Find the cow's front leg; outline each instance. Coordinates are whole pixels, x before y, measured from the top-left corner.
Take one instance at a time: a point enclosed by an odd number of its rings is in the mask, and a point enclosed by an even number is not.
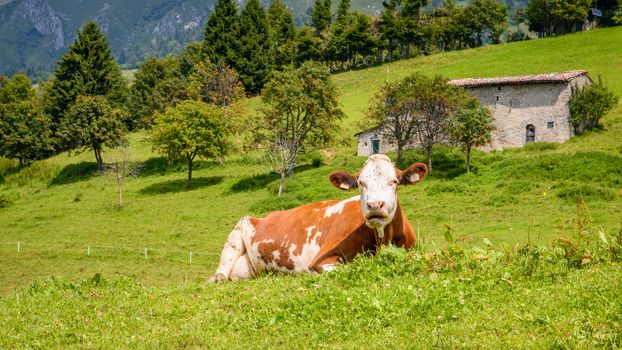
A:
[[[338,255],[334,255],[327,257],[325,257],[315,262],[311,268],[311,270],[319,273],[332,271],[336,269],[337,264],[342,262],[344,260]]]

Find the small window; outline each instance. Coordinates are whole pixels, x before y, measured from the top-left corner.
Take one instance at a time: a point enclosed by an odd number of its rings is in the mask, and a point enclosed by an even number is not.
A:
[[[499,96],[496,96],[496,101],[499,101]]]
[[[553,129],[555,126],[555,122],[551,121],[549,122],[547,122],[547,128],[549,129]]]
[[[498,90],[499,91],[501,91],[501,87],[499,85]]]

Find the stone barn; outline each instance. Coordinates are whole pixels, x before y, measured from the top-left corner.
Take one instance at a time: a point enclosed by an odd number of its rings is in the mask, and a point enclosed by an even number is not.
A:
[[[530,142],[540,141],[551,142],[564,142],[574,135],[574,129],[569,120],[569,111],[568,104],[571,93],[571,86],[583,86],[592,82],[586,71],[580,70],[557,73],[506,77],[467,79],[451,80],[450,83],[466,88],[479,99],[481,103],[491,109],[495,122],[495,129],[492,135],[492,142],[488,148],[498,150],[509,147],[521,147]],[[393,146],[382,139],[378,131],[380,127],[375,127],[356,134],[358,138],[358,155],[365,156],[376,153],[384,153],[394,150]],[[413,140],[413,148],[417,142]]]

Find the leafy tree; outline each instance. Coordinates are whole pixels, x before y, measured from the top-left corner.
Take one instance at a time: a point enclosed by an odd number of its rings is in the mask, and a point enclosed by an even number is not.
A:
[[[227,66],[214,66],[207,58],[195,65],[192,73],[189,79],[189,97],[194,100],[200,101],[222,107],[227,107],[240,100],[244,97],[244,89],[236,73],[232,69]]]
[[[463,12],[462,20],[468,30],[470,37],[475,38],[474,46],[480,46],[484,44],[485,38],[489,37],[494,44],[499,43],[501,35],[505,29],[508,17],[507,8],[495,0],[472,0],[465,8]]]
[[[571,97],[569,101],[570,121],[575,126],[575,130],[579,131],[587,129],[591,129],[596,127],[603,116],[617,104],[618,98],[614,93],[610,91],[603,85],[600,76],[597,83],[591,84],[583,87],[571,86]]]
[[[486,107],[482,107],[477,99],[472,98],[467,104],[464,109],[457,111],[454,116],[451,128],[451,134],[452,140],[464,150],[466,158],[466,165],[467,173],[470,172],[471,154],[472,147],[479,147],[484,146],[490,143],[492,138],[492,130],[494,130],[494,120],[492,116],[492,112]]]
[[[351,14],[351,20],[345,34],[346,40],[349,44],[349,57],[353,66],[357,65],[356,57],[359,55],[364,58],[374,54],[377,43],[373,36],[370,18],[364,14],[356,12]]]
[[[546,36],[554,34],[562,34],[573,31],[576,23],[586,18],[593,0],[530,0],[526,7],[525,14],[530,30],[538,32],[540,36]]]
[[[238,23],[237,6],[235,0],[218,0],[215,5],[214,10],[211,14],[206,25],[203,44],[203,54],[210,58],[211,61],[220,64],[231,64],[235,59],[234,44],[236,40],[236,36]]]
[[[50,128],[50,120],[43,112],[34,90],[31,82],[25,74],[19,72],[10,79],[5,78],[0,86],[0,156],[18,159],[21,168],[31,160],[41,157],[44,153],[52,150],[52,136]]]
[[[279,0],[274,0],[270,6],[267,13],[268,26],[271,31],[271,41],[273,45],[274,61],[276,68],[280,69],[285,66],[293,63],[295,59],[295,47],[296,29],[294,19],[290,10]]]
[[[254,132],[256,139],[266,145],[274,145],[279,142],[288,142],[286,147],[290,155],[288,163],[288,174],[293,174],[298,154],[307,148],[325,146],[334,136],[338,127],[338,122],[344,115],[338,105],[337,89],[332,82],[327,68],[315,62],[304,62],[300,68],[296,69],[290,67],[281,72],[275,74],[274,78],[266,85],[262,94],[262,118],[257,121],[258,127]]]
[[[344,26],[347,24],[348,18],[350,14],[351,4],[351,0],[340,0],[339,4],[338,5],[336,14],[335,19],[335,24],[338,25]]]
[[[105,146],[110,147],[114,147],[120,142],[124,140],[124,134],[126,131],[123,121],[125,117],[122,110],[113,108],[105,96],[78,96],[77,100],[72,105],[66,114],[61,120],[58,132],[64,144],[68,146],[68,149],[84,150],[89,149],[93,150],[99,170],[104,170],[104,166],[102,156],[102,151]]]
[[[155,112],[163,112],[168,107],[174,106],[183,101],[189,99],[188,92],[188,83],[185,79],[175,76],[173,76],[164,80],[157,84],[152,94],[149,99],[148,103],[153,106],[154,112],[151,116],[146,125],[150,126],[153,122],[153,118],[155,117]]]
[[[173,58],[158,59],[153,57],[148,57],[139,67],[138,71],[136,72],[134,81],[130,89],[130,108],[132,115],[133,124],[138,124],[144,126],[150,126],[155,111],[163,111],[165,107],[172,103],[170,94],[163,93],[168,81],[175,78],[179,78],[180,72],[179,62]]]
[[[230,130],[220,108],[199,101],[184,101],[174,107],[168,107],[164,113],[157,113],[151,135],[151,142],[154,148],[166,155],[171,159],[185,158],[188,164],[188,173],[186,183],[186,188],[190,187],[192,179],[193,163],[196,156],[211,158],[224,155],[228,148],[228,137]]]
[[[68,52],[63,55],[56,68],[46,103],[46,112],[50,114],[54,123],[58,123],[78,96],[106,96],[110,102],[118,106],[124,102],[127,96],[126,81],[122,78],[120,69],[113,56],[109,47],[108,41],[95,22],[89,20],[78,34],[76,41],[71,45]]]
[[[184,50],[177,55],[177,59],[179,66],[179,70],[180,74],[184,77],[188,77],[192,72],[194,66],[203,59],[202,48],[204,43],[198,42],[193,42],[188,44]]]
[[[237,34],[236,49],[236,60],[230,63],[239,75],[247,91],[254,94],[259,92],[265,83],[269,80],[273,66],[270,37],[266,15],[263,8],[258,0],[249,0],[242,12],[239,18],[239,29]]]
[[[448,137],[451,124],[451,115],[461,107],[462,101],[469,99],[464,89],[447,83],[446,79],[439,76],[431,78],[415,73],[397,82],[385,84],[375,95],[372,99],[370,109],[367,115],[367,124],[383,126],[378,130],[385,140],[395,145],[397,149],[397,166],[402,166],[404,150],[416,139],[425,150],[428,156],[428,170],[432,172],[432,147]]]
[[[319,35],[328,28],[331,22],[331,12],[332,0],[316,0],[312,11],[311,18],[311,24],[316,30],[316,35],[320,36]]]

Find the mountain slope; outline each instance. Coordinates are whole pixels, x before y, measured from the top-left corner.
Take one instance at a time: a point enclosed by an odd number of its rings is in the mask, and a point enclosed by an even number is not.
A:
[[[101,1],[31,0],[0,0],[0,74],[10,75],[20,70],[25,70],[30,76],[38,79],[46,77],[53,69],[60,56],[73,41],[79,28],[88,20],[94,19],[108,36],[114,54],[120,63],[127,68],[132,68],[151,54],[160,57],[182,50],[190,41],[201,40],[207,19],[212,10],[216,0],[151,0],[142,2],[114,0]],[[315,0],[282,0],[292,11],[298,26],[308,21]],[[372,15],[380,13],[383,2],[376,0],[353,0],[351,9]],[[510,5],[524,0],[502,0]],[[267,7],[272,0],[262,0],[263,5]],[[437,5],[441,0],[432,0],[431,6]],[[246,0],[237,0],[240,8]],[[337,6],[339,0],[333,0],[333,7]]]

